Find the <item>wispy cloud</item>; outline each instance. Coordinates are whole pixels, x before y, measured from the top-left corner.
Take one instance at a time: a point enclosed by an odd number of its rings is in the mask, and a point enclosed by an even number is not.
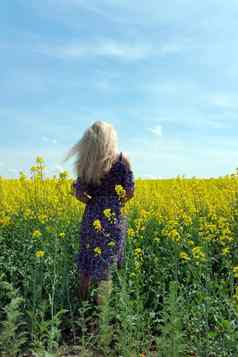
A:
[[[161,177],[157,177],[154,175],[149,174],[145,174],[144,173],[143,178],[148,179],[158,179]]]
[[[103,10],[102,6],[100,6],[101,4],[98,6],[94,4],[90,3],[86,3],[85,1],[79,0],[61,0],[61,5],[68,6],[66,7],[73,6],[74,6],[86,9],[87,10],[90,12],[94,13],[97,15],[107,18],[107,19],[111,17],[109,16],[112,16],[112,13],[107,11],[108,10]],[[121,19],[117,17],[114,19],[116,19],[120,20]]]
[[[179,21],[185,21],[192,27],[196,28],[197,24],[194,18],[199,19],[202,15],[202,19],[199,22],[200,27],[206,28],[212,25],[222,16],[227,17],[230,15],[229,10],[232,5],[236,15],[237,7],[237,0],[230,0],[230,2],[220,2],[215,0],[198,2],[193,4],[193,6],[188,6],[188,0],[182,0],[175,2],[171,0],[161,3],[156,0],[150,0],[149,4],[145,1],[141,1],[139,7],[136,0],[127,1],[129,0],[96,0],[89,2],[82,0],[48,0],[46,6],[44,3],[44,7],[49,7],[53,16],[53,10],[58,11],[63,14],[67,11],[73,11],[77,12],[78,9],[85,11],[89,14],[98,16],[106,20],[121,24],[131,24],[133,20],[134,27],[138,24],[171,23],[171,25]],[[205,11],[213,11],[216,16],[204,16]],[[37,7],[42,7],[41,2],[34,0]],[[217,7],[223,9],[217,14]]]
[[[215,106],[220,108],[229,109],[238,108],[238,93],[218,93],[210,95],[209,94],[208,99],[209,103],[214,105]]]
[[[45,142],[47,142],[55,144],[57,143],[57,140],[56,139],[52,139],[48,137],[44,136],[43,135],[42,140]]]
[[[149,128],[150,131],[157,136],[160,137],[162,136],[162,127],[161,125],[157,125],[152,128]]]
[[[212,0],[197,2],[188,7],[188,0],[159,2],[154,0],[140,2],[139,7],[135,0],[97,0],[86,2],[82,0],[49,0],[41,2],[33,0],[29,3],[19,0],[17,10],[9,20],[0,22],[1,33],[10,35],[0,41],[1,59],[4,69],[1,78],[2,100],[7,108],[0,109],[0,121],[11,123],[3,128],[0,142],[1,158],[6,164],[0,166],[1,173],[16,167],[30,168],[38,154],[48,160],[47,166],[55,170],[63,170],[55,164],[64,165],[60,161],[72,143],[76,141],[90,121],[99,119],[112,122],[118,130],[122,146],[128,147],[128,152],[137,166],[137,175],[173,175],[179,173],[214,175],[229,171],[237,161],[236,155],[238,148],[236,134],[238,129],[237,116],[238,102],[237,79],[237,26],[238,0],[222,1]],[[20,18],[28,13],[29,27],[21,26]],[[16,151],[7,139],[10,135],[20,149]],[[132,141],[138,137],[142,142]],[[217,158],[216,165],[211,165]]]
[[[212,120],[207,119],[205,123],[202,125],[205,125],[210,128],[215,129],[219,129],[232,128],[232,122],[229,122],[227,119],[226,121]]]
[[[18,171],[18,170],[14,168],[11,168],[7,169],[8,172],[13,173],[17,173]]]
[[[58,173],[58,172],[62,172],[66,170],[60,165],[58,164],[56,165],[55,165],[54,169],[51,171]]]
[[[104,41],[106,42],[87,44],[79,44],[81,43],[54,45],[42,45],[34,48],[34,51],[45,55],[67,59],[75,59],[86,56],[113,57],[130,60],[133,59],[139,59],[147,56],[149,52],[149,48],[142,46],[130,46],[126,44],[118,43],[114,41]]]
[[[102,39],[88,43],[70,43],[53,44],[37,45],[32,48],[32,51],[53,57],[57,57],[65,59],[76,59],[89,56],[102,57],[110,57],[129,61],[138,60],[153,56],[162,56],[180,52],[184,49],[184,45],[177,43],[166,43],[156,46],[152,43],[138,43],[132,44],[128,42],[123,42],[111,39]]]

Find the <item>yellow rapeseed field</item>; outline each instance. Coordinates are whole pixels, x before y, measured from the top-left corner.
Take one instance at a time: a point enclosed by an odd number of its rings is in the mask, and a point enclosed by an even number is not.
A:
[[[222,334],[225,328],[222,324],[222,319],[229,321],[232,312],[234,320],[238,311],[238,176],[228,175],[224,177],[205,179],[177,177],[173,179],[147,180],[137,179],[135,183],[135,195],[122,209],[124,214],[128,215],[129,223],[125,254],[124,276],[129,283],[130,294],[139,290],[144,306],[159,309],[159,299],[169,290],[169,282],[173,280],[184,287],[184,297],[191,319],[185,320],[188,334],[203,333],[204,326],[192,320],[191,296],[193,290],[197,294],[202,291],[205,295],[198,297],[193,306],[201,304],[215,292],[221,294],[219,311],[213,311],[213,316],[218,315],[217,321],[206,311],[209,322],[206,329]],[[38,157],[35,164],[31,169],[31,178],[21,172],[18,179],[6,179],[0,176],[0,272],[8,282],[18,289],[25,300],[25,310],[30,312],[32,322],[42,318],[42,301],[48,301],[51,307],[50,320],[62,307],[72,310],[74,292],[73,287],[78,279],[73,255],[79,250],[79,232],[80,222],[85,205],[72,196],[71,187],[72,181],[67,172],[61,172],[58,177],[47,178],[43,175],[45,167],[43,158]],[[41,339],[38,324],[31,323],[31,342],[36,335]],[[106,218],[113,220],[110,209],[104,211]],[[101,230],[101,223],[95,220],[94,225],[96,230]],[[117,188],[118,195],[123,195],[123,189]],[[220,330],[213,329],[220,320]],[[196,318],[203,320],[203,315],[197,313]],[[101,254],[100,247],[94,253]],[[229,308],[225,309],[225,302],[229,304]]]

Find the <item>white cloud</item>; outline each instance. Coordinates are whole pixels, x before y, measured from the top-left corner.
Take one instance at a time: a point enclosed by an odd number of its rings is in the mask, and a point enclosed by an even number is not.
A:
[[[33,51],[39,52],[53,57],[67,58],[76,59],[85,56],[98,56],[111,57],[123,59],[128,60],[135,60],[143,58],[149,55],[152,50],[148,47],[141,45],[137,45],[131,46],[128,44],[118,43],[115,41],[110,41],[106,40],[106,41],[96,43],[88,44],[80,44],[75,43],[73,44],[51,45],[40,46]]]
[[[162,94],[166,94],[178,96],[191,95],[198,95],[200,91],[200,88],[198,84],[194,80],[190,78],[190,79],[184,77],[183,79],[178,78],[176,79],[165,79],[163,81],[160,77],[154,76],[149,78],[148,78],[143,85],[143,89],[144,88],[149,91],[153,94],[157,96]]]
[[[58,172],[62,172],[66,170],[62,167],[62,166],[57,164],[55,167],[55,170],[54,171]]]
[[[161,137],[162,135],[162,126],[160,125],[156,125],[155,127],[148,129],[157,136]]]
[[[238,107],[238,93],[216,93],[218,94],[213,94],[208,96],[208,99],[209,103],[221,108],[225,108],[229,109],[236,108]]]
[[[138,60],[153,56],[162,56],[180,52],[184,49],[184,45],[177,43],[166,43],[155,46],[152,42],[151,44],[140,42],[133,44],[125,42],[122,42],[110,39],[102,39],[88,43],[83,43],[73,42],[70,44],[66,43],[58,44],[50,44],[35,46],[31,48],[34,52],[65,59],[76,59],[87,56],[110,57],[129,61],[132,60]]]
[[[56,144],[57,140],[56,139],[52,139],[48,137],[44,136],[42,138],[43,141],[51,143]]]
[[[236,138],[225,138],[217,136],[212,136],[208,139],[205,137],[191,137],[183,138],[166,136],[162,136],[161,140],[157,140],[134,138],[133,142],[128,149],[133,165],[131,166],[139,172],[150,173],[157,177],[174,177],[179,174],[180,175],[186,174],[186,176],[209,177],[213,177],[225,174],[229,172],[234,171],[237,160],[237,152],[238,146]],[[143,177],[146,175],[138,174]],[[207,147],[207,141],[210,141]],[[153,172],[150,170],[153,166]]]
[[[210,26],[216,24],[219,20],[228,18],[226,17],[230,15],[229,8],[233,5],[234,13],[237,8],[237,1],[235,0],[226,3],[218,1],[217,6],[214,0],[210,1],[193,3],[193,6],[188,6],[189,2],[188,0],[183,0],[175,1],[171,0],[164,2],[158,2],[158,0],[142,1],[138,7],[138,1],[132,0],[96,0],[87,2],[83,0],[48,0],[47,3],[48,7],[52,16],[60,10],[61,16],[65,15],[66,11],[74,11],[77,15],[77,9],[82,10],[102,18],[109,21],[118,23],[122,26],[133,24],[135,26],[139,24],[172,24],[186,21],[190,27],[197,27],[197,22],[202,27],[206,29]],[[216,13],[218,6],[219,16],[214,16],[204,17],[204,13]],[[42,3],[35,0],[37,7],[42,7]],[[193,21],[195,17],[198,21]],[[46,6],[44,3],[44,9]]]
[[[174,42],[174,43],[172,42],[170,43],[169,43],[162,45],[160,50],[162,54],[172,54],[181,52],[181,50],[186,48],[186,46],[179,43]]]
[[[142,178],[151,179],[158,179],[161,177],[156,177],[155,175],[147,174],[146,174],[142,176],[144,177]]]
[[[232,126],[232,123],[231,123],[227,121],[223,121],[209,120],[207,119],[204,125],[206,124],[209,127],[215,129],[221,129],[228,128]]]

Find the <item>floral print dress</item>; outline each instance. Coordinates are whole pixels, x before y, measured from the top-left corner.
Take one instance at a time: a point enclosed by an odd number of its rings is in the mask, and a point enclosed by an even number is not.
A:
[[[81,223],[80,230],[80,251],[75,256],[75,261],[80,272],[85,272],[94,280],[98,281],[103,279],[107,279],[110,268],[115,262],[120,268],[124,260],[124,252],[125,240],[128,228],[128,218],[121,213],[121,209],[124,205],[123,197],[128,196],[132,198],[135,186],[133,173],[122,159],[122,152],[113,164],[109,172],[105,174],[101,181],[101,185],[86,184],[80,181],[79,176],[74,183],[75,195],[79,197],[83,195],[85,199],[86,204]]]

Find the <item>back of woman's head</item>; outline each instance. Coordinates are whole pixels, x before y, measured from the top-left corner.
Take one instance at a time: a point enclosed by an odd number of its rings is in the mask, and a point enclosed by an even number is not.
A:
[[[85,131],[79,142],[74,145],[69,152],[64,161],[68,160],[72,156],[76,154],[77,156],[76,160],[74,163],[74,168],[76,175],[80,177],[84,183],[101,184],[101,179],[106,172],[108,172],[116,158],[117,154],[118,144],[117,133],[111,124],[103,121],[96,121]]]

